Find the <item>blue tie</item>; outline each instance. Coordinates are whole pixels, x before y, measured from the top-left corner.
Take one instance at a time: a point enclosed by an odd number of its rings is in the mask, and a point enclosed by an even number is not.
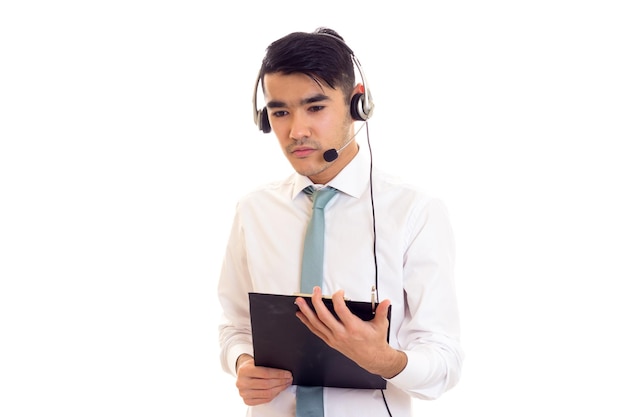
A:
[[[305,237],[302,263],[301,286],[301,293],[312,293],[314,286],[322,286],[323,278],[324,230],[324,208],[338,190],[328,187],[316,191],[313,186],[309,186],[303,191],[312,196],[313,204],[312,215],[308,225]],[[297,386],[296,395],[296,417],[324,417],[323,394],[323,387]]]

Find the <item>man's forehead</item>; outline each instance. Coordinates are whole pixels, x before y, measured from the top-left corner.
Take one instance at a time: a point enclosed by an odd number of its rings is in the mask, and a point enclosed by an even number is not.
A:
[[[336,99],[341,92],[327,85],[322,84],[305,74],[299,73],[288,74],[276,73],[264,75],[264,93],[268,106],[284,105],[288,101],[292,104],[299,104],[304,105],[312,103]]]

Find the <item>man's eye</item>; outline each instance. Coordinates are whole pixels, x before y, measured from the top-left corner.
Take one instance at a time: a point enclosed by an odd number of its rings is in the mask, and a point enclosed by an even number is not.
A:
[[[312,106],[308,109],[311,110],[309,111],[316,112],[320,111],[325,108],[325,106],[320,105],[318,106]]]
[[[276,117],[282,117],[286,115],[288,113],[285,111],[280,110],[272,113],[273,116]]]

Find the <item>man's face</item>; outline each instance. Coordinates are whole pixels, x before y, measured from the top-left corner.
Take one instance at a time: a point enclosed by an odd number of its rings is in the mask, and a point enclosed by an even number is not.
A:
[[[354,141],[345,149],[334,162],[326,162],[323,158],[323,153],[331,148],[339,149],[351,139],[353,134],[353,123],[342,90],[333,89],[324,84],[318,84],[306,74],[296,73],[287,75],[280,73],[271,73],[264,76],[264,89],[268,115],[272,129],[279,141],[284,153],[296,172],[309,178],[315,183],[326,184],[354,157],[358,148]]]

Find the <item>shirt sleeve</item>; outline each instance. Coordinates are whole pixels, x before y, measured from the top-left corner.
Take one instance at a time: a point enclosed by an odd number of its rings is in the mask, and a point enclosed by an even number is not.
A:
[[[223,312],[218,328],[220,348],[220,359],[222,367],[225,371],[235,375],[236,373],[235,367],[237,358],[244,353],[253,355],[253,348],[249,316],[248,293],[251,289],[250,275],[247,266],[245,250],[245,236],[241,227],[239,210],[237,210],[234,218],[218,284],[218,296]]]
[[[403,270],[404,278],[405,310],[398,334],[398,346],[407,354],[408,362],[404,370],[388,381],[416,397],[424,399],[435,399],[458,383],[463,360],[463,353],[460,346],[460,328],[453,269],[454,265],[455,251],[454,239],[446,208],[440,200],[431,199],[421,206],[417,206],[411,213],[405,234],[406,246]]]

